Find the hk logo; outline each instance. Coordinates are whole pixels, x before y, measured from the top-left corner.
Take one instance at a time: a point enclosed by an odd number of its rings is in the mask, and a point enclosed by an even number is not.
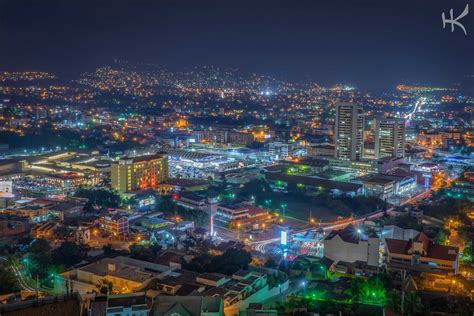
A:
[[[466,6],[464,10],[459,16],[454,19],[453,16],[453,9],[450,9],[450,19],[446,19],[444,11],[442,14],[443,28],[443,30],[446,26],[446,24],[451,24],[451,32],[454,32],[455,26],[457,26],[462,29],[466,36],[467,32],[464,26],[459,20],[468,15],[469,10],[469,6],[467,3]]]

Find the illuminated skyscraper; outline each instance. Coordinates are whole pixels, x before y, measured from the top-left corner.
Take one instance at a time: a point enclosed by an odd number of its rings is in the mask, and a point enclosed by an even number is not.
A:
[[[375,126],[375,156],[377,159],[387,157],[404,157],[405,153],[404,151],[405,143],[405,120],[393,118],[394,119],[382,118],[377,118]]]
[[[335,124],[336,140],[336,144],[335,157],[339,159],[348,160],[361,160],[363,153],[363,142],[364,120],[364,116],[362,107],[354,103],[340,103],[336,105],[336,120]]]
[[[147,155],[143,156],[130,158],[123,158],[111,164],[111,176],[112,188],[120,192],[127,192],[154,187],[168,178],[168,160],[166,155]]]

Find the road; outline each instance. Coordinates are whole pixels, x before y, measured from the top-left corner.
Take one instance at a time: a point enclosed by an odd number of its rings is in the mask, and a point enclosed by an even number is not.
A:
[[[425,103],[426,99],[425,97],[421,97],[415,104],[415,105],[412,111],[405,115],[405,119],[407,120],[407,125],[409,122],[416,113],[417,112],[421,109],[421,106]]]
[[[36,291],[34,288],[30,287],[24,279],[24,278],[19,268],[19,267],[14,264],[10,264],[8,261],[8,259],[4,257],[0,257],[0,261],[4,263],[5,264],[10,265],[22,289],[30,291]]]
[[[360,216],[351,221],[349,221],[342,223],[321,223],[319,227],[312,227],[296,231],[290,233],[290,236],[297,234],[315,230],[322,228],[325,232],[344,227],[350,224],[357,225],[362,224],[365,220],[369,220],[374,219],[380,217],[384,215],[385,211],[378,211],[371,213]],[[249,244],[256,250],[260,252],[265,253],[265,248],[269,245],[278,242],[281,238],[273,238],[265,240],[250,242]],[[408,204],[412,204],[424,199],[428,198],[432,195],[430,190],[426,190],[413,197],[403,202],[401,206]],[[388,208],[387,213],[396,208],[393,207],[389,209]]]

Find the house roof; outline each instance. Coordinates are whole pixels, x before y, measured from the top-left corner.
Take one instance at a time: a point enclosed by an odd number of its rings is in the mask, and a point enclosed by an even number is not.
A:
[[[86,204],[84,203],[79,203],[67,201],[63,202],[61,202],[50,207],[47,208],[50,210],[55,211],[64,212],[77,207],[82,207]]]
[[[227,276],[223,274],[217,273],[203,273],[198,276],[200,279],[211,280],[209,281],[214,281],[216,282],[226,278]]]
[[[211,313],[215,313],[221,311],[221,298],[194,296],[158,296],[153,305],[151,314],[158,316],[170,315],[175,311],[182,315],[199,316],[204,312]]]
[[[107,306],[110,307],[129,307],[137,305],[141,305],[146,304],[146,298],[144,293],[142,292],[138,292],[140,293],[123,294],[115,295],[109,295],[108,298]]]
[[[407,241],[387,238],[385,241],[388,249],[390,253],[399,254],[407,254],[412,247],[413,243],[417,242],[421,242],[423,245],[423,249],[426,253],[425,257],[436,259],[451,261],[456,260],[458,253],[459,249],[456,247],[434,244],[424,233],[420,233],[412,239]]]
[[[360,239],[360,234],[358,234],[354,226],[350,224],[344,228],[339,230],[335,230],[331,231],[329,235],[324,239],[327,240],[331,240],[335,237],[338,236],[344,241],[350,243],[358,244]]]
[[[158,154],[154,154],[152,155],[146,155],[138,157],[133,158],[133,162],[136,163],[142,162],[155,160],[163,158],[165,156]],[[128,158],[121,158],[124,160],[130,159]]]
[[[183,261],[185,254],[178,252],[168,250],[164,252],[157,258],[156,257],[155,263],[156,263],[168,266],[172,263],[180,263]]]

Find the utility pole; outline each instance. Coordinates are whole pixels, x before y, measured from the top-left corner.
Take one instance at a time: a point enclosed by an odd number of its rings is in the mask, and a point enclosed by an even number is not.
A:
[[[405,292],[405,286],[406,274],[406,270],[403,270],[402,275],[402,285],[401,291],[402,289],[401,298],[401,314],[404,315],[404,310]]]
[[[37,303],[39,299],[39,292],[38,290],[39,286],[39,282],[38,273],[36,276],[36,287],[35,291],[36,297]]]
[[[177,205],[175,201],[174,208],[175,225],[175,249],[178,249],[178,233],[177,235],[178,227],[178,222],[177,209]]]

